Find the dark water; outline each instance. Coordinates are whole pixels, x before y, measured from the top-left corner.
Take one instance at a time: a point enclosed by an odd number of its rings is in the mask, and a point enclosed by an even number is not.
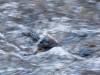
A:
[[[0,75],[100,75],[100,41],[100,0],[0,0]],[[61,47],[54,48],[46,52],[39,53],[35,55],[24,56],[24,54],[31,53],[36,49],[36,43],[30,41],[32,40],[28,38],[21,35],[21,32],[26,31],[30,31],[28,30],[33,30],[40,34],[44,33],[48,33],[58,40],[60,42],[61,46]]]

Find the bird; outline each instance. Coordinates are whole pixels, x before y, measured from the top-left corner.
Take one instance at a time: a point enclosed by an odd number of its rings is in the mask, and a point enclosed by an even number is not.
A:
[[[35,52],[36,55],[38,52],[44,52],[49,50],[54,47],[60,46],[60,43],[53,37],[49,34],[48,33],[45,35],[44,36],[41,40],[41,38],[39,34],[38,34],[34,31],[31,31],[27,32],[22,32],[22,35],[29,37],[33,42],[38,42],[37,45],[37,50]]]

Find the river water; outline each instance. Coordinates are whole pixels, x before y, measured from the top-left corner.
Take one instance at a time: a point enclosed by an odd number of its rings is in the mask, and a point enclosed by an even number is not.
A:
[[[100,0],[0,0],[0,75],[100,75],[100,41],[100,12]],[[48,33],[59,41],[61,45],[60,47],[55,47],[45,52],[41,52],[35,55],[32,55],[24,56],[24,54],[28,54],[33,53],[36,48],[37,47],[35,42],[34,42],[29,38],[21,35],[22,32],[26,32],[30,30],[33,30],[40,34],[47,32]]]

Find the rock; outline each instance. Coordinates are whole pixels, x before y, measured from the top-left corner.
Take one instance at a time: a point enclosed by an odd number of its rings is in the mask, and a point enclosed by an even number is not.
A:
[[[68,55],[70,56],[71,55],[62,48],[60,47],[55,47],[53,48],[48,51],[43,53],[44,54],[50,54],[51,56],[51,54],[63,56]],[[40,54],[42,54],[41,52]]]
[[[29,63],[35,64],[39,66],[40,65],[41,66],[42,65],[46,65],[50,66],[50,65],[54,67],[54,68],[58,68],[57,65],[57,63],[61,63],[63,66],[64,62],[63,64],[62,62],[66,61],[66,63],[73,62],[71,61],[75,59],[74,58],[70,53],[66,52],[63,48],[59,47],[55,47],[45,52],[41,52],[35,55],[27,56],[26,55],[24,59],[26,59],[24,60],[31,62]],[[60,64],[60,66],[61,66],[61,65]]]

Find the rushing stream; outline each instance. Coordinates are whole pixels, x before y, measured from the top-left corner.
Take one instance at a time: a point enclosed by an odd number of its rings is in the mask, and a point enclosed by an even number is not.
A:
[[[100,27],[100,0],[0,0],[0,75],[100,75]],[[31,54],[36,50],[37,46],[36,42],[33,41],[29,38],[22,35],[20,34],[23,32],[27,32],[31,30],[32,30],[36,31],[40,36],[44,33],[48,33],[60,42],[61,46],[57,47],[55,47],[45,52],[41,52],[36,54],[37,55],[29,55],[25,56],[24,54]]]

